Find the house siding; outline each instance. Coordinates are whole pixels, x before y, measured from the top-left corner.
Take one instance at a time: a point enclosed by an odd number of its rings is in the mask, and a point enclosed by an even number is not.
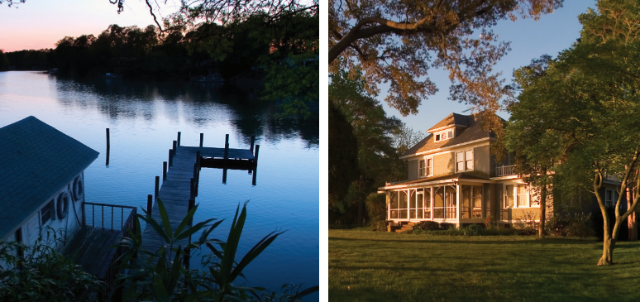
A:
[[[472,173],[478,176],[483,177],[489,177],[491,172],[490,156],[489,145],[481,146],[473,149],[474,155],[474,170]]]
[[[453,174],[455,173],[454,153],[452,152],[434,156],[433,160],[434,162],[434,176],[441,176]]]

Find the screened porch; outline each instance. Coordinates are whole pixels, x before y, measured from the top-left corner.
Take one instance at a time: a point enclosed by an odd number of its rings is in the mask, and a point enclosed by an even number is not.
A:
[[[482,183],[475,183],[465,184],[454,183],[447,184],[401,189],[387,191],[388,197],[388,208],[387,219],[395,222],[408,221],[416,222],[421,221],[428,221],[449,222],[458,224],[461,222],[482,222],[487,217],[490,210],[490,204],[485,196],[485,189]]]

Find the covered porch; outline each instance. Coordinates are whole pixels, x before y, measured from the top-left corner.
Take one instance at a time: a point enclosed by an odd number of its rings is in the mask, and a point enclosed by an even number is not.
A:
[[[491,181],[471,175],[459,174],[442,177],[420,180],[384,186],[379,193],[386,193],[387,201],[387,220],[396,223],[428,221],[453,224],[459,227],[463,224],[484,223],[489,216],[491,210],[489,194]]]

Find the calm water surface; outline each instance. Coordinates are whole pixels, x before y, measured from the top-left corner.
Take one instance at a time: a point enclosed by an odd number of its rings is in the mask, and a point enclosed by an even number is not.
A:
[[[224,147],[224,134],[230,134],[230,148],[248,148],[251,135],[255,135],[260,151],[256,185],[252,186],[252,176],[245,171],[229,171],[226,184],[222,184],[222,170],[202,168],[198,195],[196,201],[200,206],[193,223],[209,218],[227,219],[210,237],[226,240],[230,224],[238,204],[248,200],[248,219],[245,225],[237,260],[265,235],[274,230],[287,230],[245,270],[246,281],[241,279],[235,283],[278,290],[285,283],[303,283],[303,288],[319,284],[319,195],[318,130],[317,121],[304,123],[292,122],[279,122],[271,117],[278,111],[274,106],[257,101],[255,97],[236,89],[213,84],[114,80],[75,80],[58,78],[34,72],[0,72],[0,128],[32,115],[99,152],[100,156],[85,172],[87,202],[92,202],[139,206],[146,206],[146,194],[153,194],[155,176],[162,176],[162,167],[178,131],[182,132],[181,145],[198,145],[200,133],[204,133],[204,145],[212,147]],[[105,165],[106,147],[105,128],[110,128],[111,142],[109,165]],[[305,300],[318,300],[317,294]]]

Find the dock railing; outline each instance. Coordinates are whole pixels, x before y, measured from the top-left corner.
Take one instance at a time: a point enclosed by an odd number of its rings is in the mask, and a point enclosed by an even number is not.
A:
[[[99,227],[105,229],[105,208],[107,208],[107,213],[110,218],[110,223],[106,224],[108,229],[122,231],[122,237],[128,237],[130,233],[137,234],[140,230],[136,229],[137,210],[136,207],[110,204],[83,202],[82,205],[82,226],[88,226]],[[109,266],[103,279],[106,286],[105,295],[111,292],[111,290],[115,284],[117,277],[119,264],[115,261],[122,256],[126,251],[124,247],[118,244],[120,242],[108,243],[110,245],[106,248],[111,248],[112,245],[118,245],[115,253],[109,264]],[[87,206],[91,206],[91,223],[88,225],[87,216]],[[117,222],[117,211],[113,209],[120,209],[119,229],[117,223],[114,226],[114,216]],[[96,224],[96,207],[101,212],[99,225]],[[115,296],[122,296],[122,292],[116,292]],[[128,208],[128,214],[125,219],[124,213]],[[117,291],[121,291],[120,287]]]

